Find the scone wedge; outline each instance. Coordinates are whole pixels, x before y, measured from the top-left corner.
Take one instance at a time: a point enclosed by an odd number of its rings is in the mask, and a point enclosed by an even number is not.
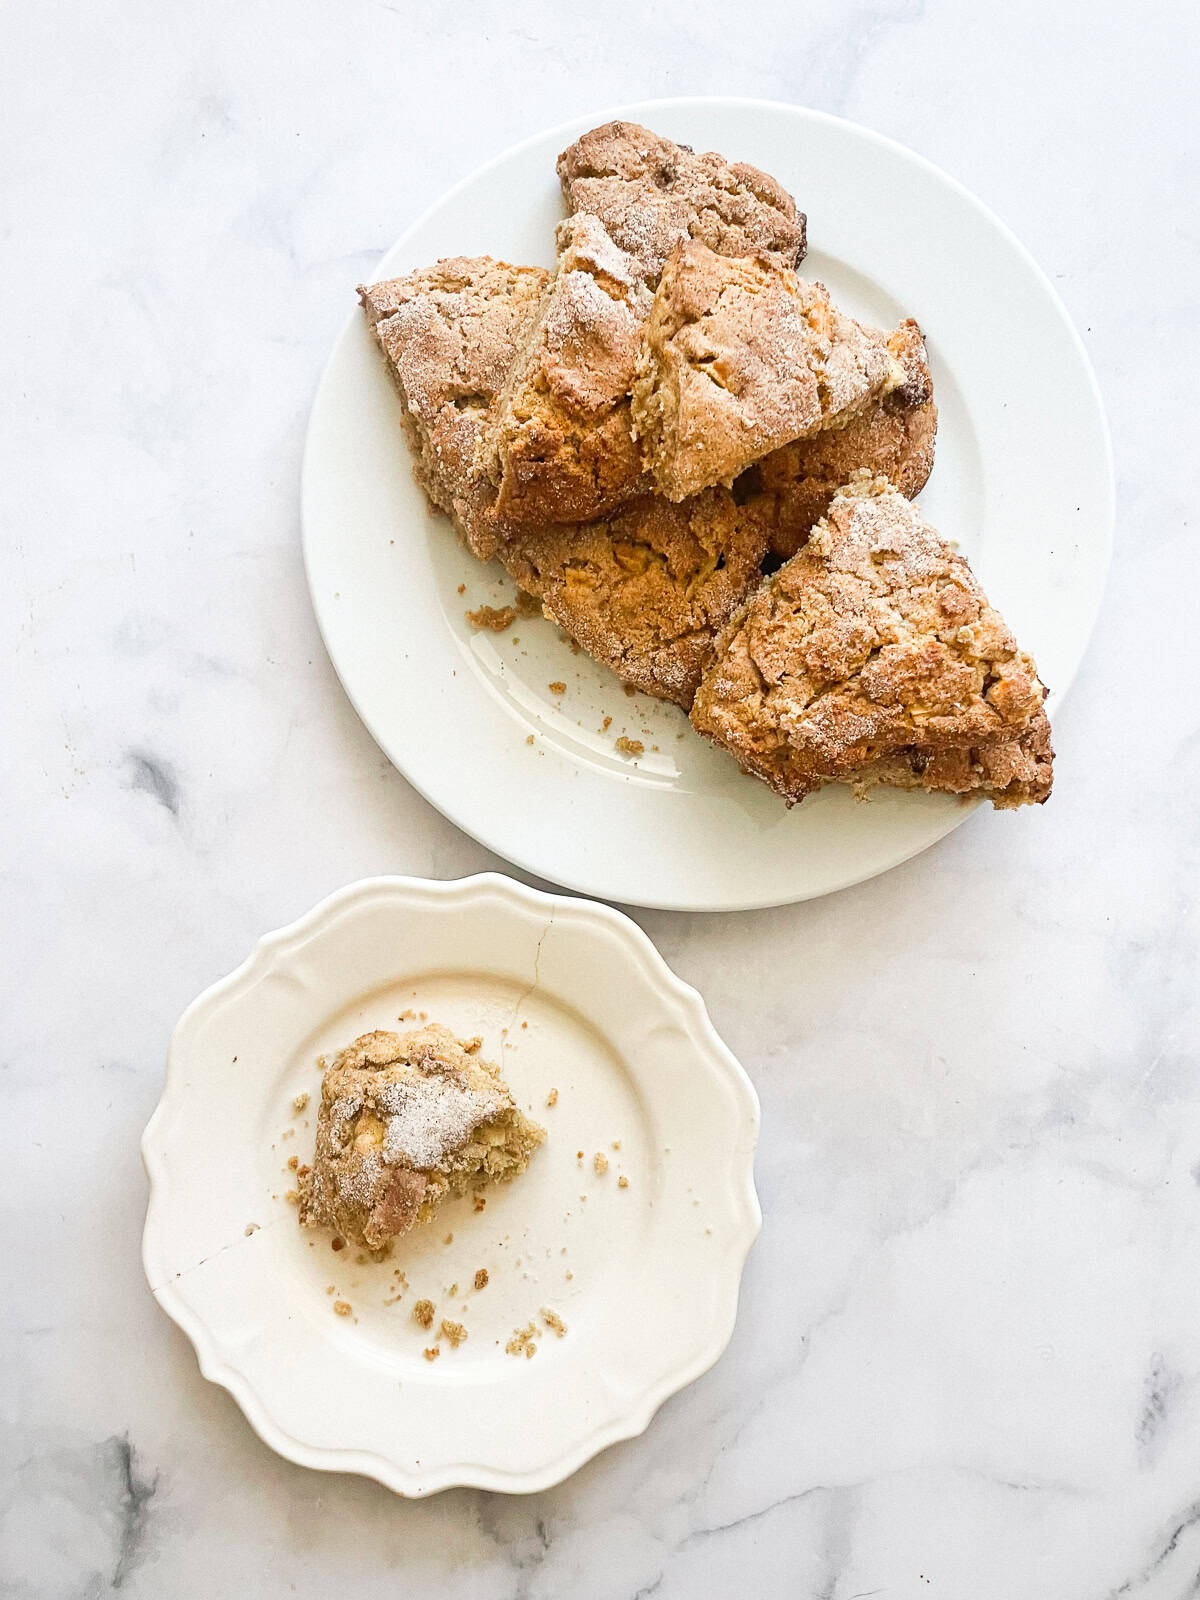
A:
[[[403,423],[416,458],[415,476],[434,505],[456,519],[471,550],[483,560],[490,559],[504,533],[491,486],[478,465],[478,443],[506,378],[518,343],[537,311],[550,275],[544,269],[512,265],[486,257],[446,258],[429,269],[359,288],[360,301],[400,395]]]
[[[740,256],[760,251],[782,265],[796,266],[805,254],[805,219],[791,195],[771,176],[746,163],[730,162],[715,152],[699,153],[633,122],[613,121],[589,131],[560,154],[557,167],[569,211],[596,215],[618,246],[639,261],[646,283],[653,289],[669,255],[678,244],[694,237],[722,254]]]
[[[849,783],[862,792],[877,784],[987,796],[995,806],[1009,808],[1049,798],[1053,755],[1038,670],[987,599],[968,566],[924,519],[919,509],[883,479],[862,475],[836,494],[805,548],[768,578],[726,627],[695,698],[692,724],[792,804],[831,782]]]
[[[696,240],[676,248],[665,266],[643,336],[632,399],[633,429],[660,492],[677,501],[716,483],[729,484],[753,462],[793,440],[844,424],[879,394],[904,382],[883,333],[864,327],[835,309],[823,284],[808,282],[765,257],[731,258],[717,254]]]
[[[752,503],[768,525],[771,551],[786,560],[805,544],[813,527],[825,514],[835,493],[860,470],[885,478],[908,499],[920,493],[932,471],[938,415],[930,369],[920,329],[915,320],[906,319],[887,337],[887,346],[902,372],[902,381],[876,396],[840,428],[826,429],[775,450],[749,469],[737,483],[738,496]]]
[[[378,1030],[359,1037],[324,1067],[314,1160],[300,1182],[300,1219],[303,1225],[329,1227],[349,1241],[375,1251],[429,1219],[442,1200],[522,1173],[546,1132],[519,1110],[497,1067],[473,1054],[479,1041],[458,1041],[446,1028],[432,1024],[403,1034]]]

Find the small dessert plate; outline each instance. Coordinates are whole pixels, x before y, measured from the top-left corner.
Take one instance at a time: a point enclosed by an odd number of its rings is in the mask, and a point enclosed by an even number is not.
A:
[[[792,810],[694,732],[678,707],[634,695],[542,618],[525,618],[502,634],[472,628],[467,611],[512,603],[515,591],[498,566],[475,562],[446,519],[432,514],[413,479],[397,396],[360,311],[350,312],[312,406],[302,481],[304,556],[317,621],[343,687],[374,738],[413,785],[459,827],[526,871],[599,899],[671,909],[731,910],[785,903],[831,892],[891,868],[942,838],[979,808],[952,796],[879,789],[865,805],[846,786],[830,786]],[[403,274],[448,255],[482,254],[549,267],[563,203],[554,160],[584,130],[618,116],[769,171],[793,193],[809,220],[804,275],[825,283],[841,309],[885,328],[911,314],[925,334],[940,415],[934,472],[920,500],[928,519],[968,557],[989,598],[1039,665],[1053,722],[1082,657],[1100,602],[1110,552],[1115,498],[1104,410],[1085,350],[1050,282],[1007,228],[956,181],[911,151],[860,126],[805,108],[757,101],[699,98],[650,102],[581,116],[503,153],[438,200],[383,257],[374,277]],[[1002,815],[987,824],[1010,833],[1041,820]]]
[[[759,1107],[750,1081],[714,1031],[699,995],[675,976],[638,926],[608,906],[542,893],[492,873],[452,882],[377,877],[343,888],[292,925],[264,937],[242,966],[201,995],[184,1013],[171,1042],[164,1093],[141,1142],[151,1189],[142,1252],[151,1292],[194,1343],[203,1375],[229,1389],[262,1439],[286,1458],[314,1468],[364,1473],[411,1497],[459,1485],[525,1493],[553,1486],[610,1443],[641,1434],[662,1402],[714,1364],[732,1335],[743,1263],[761,1224],[752,1171]],[[449,1203],[382,1261],[298,1222],[295,1167],[311,1159],[321,1086],[316,1060],[375,1027],[400,1031],[427,1018],[484,1041],[481,1054],[500,1065],[518,1103],[549,1131],[523,1177],[485,1191],[482,1211],[469,1196]],[[468,1330],[461,1344],[437,1336],[444,1318]],[[429,1329],[413,1313],[423,1298],[437,1308]]]

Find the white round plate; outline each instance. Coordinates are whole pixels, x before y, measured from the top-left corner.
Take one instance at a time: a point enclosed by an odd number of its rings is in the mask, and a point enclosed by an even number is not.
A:
[[[351,701],[387,755],[430,802],[486,846],[531,872],[595,897],[672,909],[736,909],[783,903],[832,891],[890,868],[944,836],[975,808],[951,797],[878,790],[867,805],[833,786],[792,810],[692,733],[682,712],[640,696],[628,700],[614,677],[572,650],[548,621],[524,620],[505,634],[472,631],[464,611],[513,594],[497,566],[482,568],[427,505],[412,479],[396,396],[360,312],[352,313],[336,345],[312,408],[303,475],[304,550],[314,607],[328,650]],[[687,143],[761,166],[785,183],[807,214],[810,246],[803,272],[825,281],[843,308],[883,325],[914,314],[926,332],[940,415],[936,468],[921,500],[930,520],[969,557],[990,597],[1037,660],[1055,712],[1085,650],[1109,561],[1113,517],[1112,461],[1101,402],[1085,351],[1050,283],[1008,229],[959,184],[912,152],[857,125],[798,107],[754,101],[694,99],[653,102],[585,115],[511,149],[443,196],[384,257],[376,276],[391,277],[453,254],[484,254],[550,266],[562,201],[553,163],[581,131],[619,114]],[[642,742],[646,753],[631,762],[613,747],[620,734]]]
[[[610,907],[542,893],[495,874],[442,883],[394,877],[365,880],[334,894],[297,922],[262,939],[246,962],[189,1006],[172,1037],[164,1093],[141,1142],[151,1189],[142,1256],[153,1295],[194,1343],[203,1375],[229,1389],[264,1442],[304,1466],[369,1474],[404,1495],[422,1496],[456,1484],[523,1493],[551,1487],[608,1444],[640,1434],[662,1402],[717,1361],[733,1330],[742,1265],[761,1224],[752,1171],[759,1107],[748,1078],[715,1033],[698,994],[673,975],[642,930]],[[489,1189],[482,1213],[466,1197],[449,1204],[380,1263],[300,1225],[287,1191],[297,1181],[288,1159],[310,1160],[320,1094],[316,1060],[368,1030],[419,1025],[413,1015],[443,1022],[461,1037],[482,1035],[484,1058],[499,1062],[519,1104],[547,1128],[548,1139],[519,1180]],[[425,1360],[437,1332],[424,1332],[411,1312],[420,1297],[468,1328],[467,1342]],[[540,1331],[534,1359],[508,1354],[505,1343],[532,1321]],[[545,1324],[543,1308],[566,1322],[561,1337]]]

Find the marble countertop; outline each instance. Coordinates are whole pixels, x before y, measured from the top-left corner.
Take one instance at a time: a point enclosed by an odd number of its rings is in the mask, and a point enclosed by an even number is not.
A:
[[[1196,1070],[1197,708],[1188,673],[1197,574],[1193,501],[1195,264],[1196,21],[1183,7],[1155,3],[1136,15],[1066,2],[770,1],[736,15],[708,0],[654,7],[505,0],[487,5],[69,2],[8,8],[0,25],[0,175],[3,185],[0,514],[6,562],[4,714],[3,1375],[0,1591],[14,1597],[441,1594],[448,1600],[687,1600],[783,1593],[798,1600],[1175,1600],[1200,1592],[1200,1090]],[[665,1406],[642,1439],[609,1450],[556,1490],[519,1500],[460,1490],[409,1504],[370,1481],[306,1472],[273,1456],[147,1294],[138,1254],[145,1195],[137,1138],[159,1094],[165,1042],[183,1005],[275,927],[342,882],[385,870],[447,878],[499,863],[430,809],[388,765],[345,701],[316,636],[298,552],[297,484],[306,414],[348,292],[414,215],[488,154],[579,111],[657,95],[717,92],[790,99],[858,119],[911,145],[968,184],[1019,233],[1056,283],[1090,350],[1109,406],[1119,474],[1118,555],[1093,647],[1057,725],[1058,791],[1044,813],[975,817],[938,847],[876,881],[815,904],[723,917],[636,913],[754,1077],[764,1108],[757,1177],[766,1215],[730,1351],[711,1373]]]

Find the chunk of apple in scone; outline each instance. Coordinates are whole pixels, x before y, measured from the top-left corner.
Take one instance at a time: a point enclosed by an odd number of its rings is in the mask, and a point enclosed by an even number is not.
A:
[[[722,631],[692,707],[692,724],[792,804],[829,783],[844,782],[862,794],[876,784],[982,796],[1003,809],[1046,800],[1051,790],[1053,753],[1038,670],[989,601],[966,563],[886,480],[863,473],[838,492],[804,548],[762,584]]]
[[[300,1184],[300,1221],[307,1226],[328,1226],[348,1240],[375,1251],[430,1218],[442,1200],[521,1174],[546,1132],[518,1109],[498,1067],[473,1055],[479,1041],[458,1041],[446,1027],[431,1024],[403,1034],[381,1031],[364,1034],[324,1065],[314,1160]]]

